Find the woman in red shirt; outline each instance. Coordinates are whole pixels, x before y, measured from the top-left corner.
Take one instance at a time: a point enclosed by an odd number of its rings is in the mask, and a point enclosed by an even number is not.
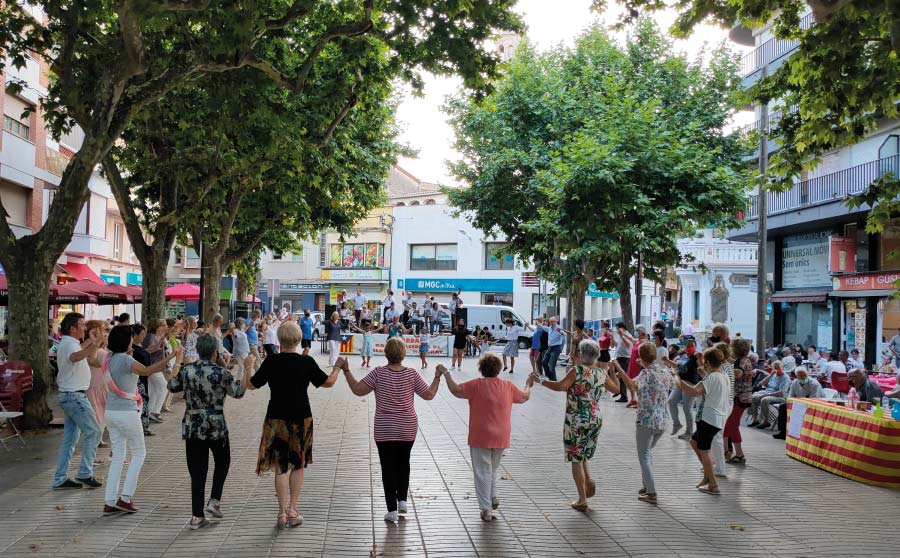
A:
[[[632,346],[629,367],[627,372],[628,378],[635,379],[640,373],[642,368],[640,358],[638,354],[638,349],[642,343],[649,340],[649,337],[644,326],[639,325],[635,328],[638,336],[637,340]],[[629,389],[630,400],[626,407],[637,407],[637,393],[633,390]]]
[[[387,366],[377,367],[361,380],[357,381],[348,368],[344,368],[345,376],[354,395],[363,396],[374,391],[376,403],[374,422],[374,436],[380,459],[387,512],[384,517],[385,521],[398,522],[400,514],[407,513],[407,497],[409,484],[411,451],[417,435],[418,426],[413,397],[416,393],[425,400],[434,399],[439,386],[442,366],[437,369],[430,387],[416,370],[404,366],[402,362],[406,354],[406,343],[399,337],[391,337],[385,344],[384,353],[388,360]]]
[[[456,397],[469,400],[469,443],[477,497],[483,521],[493,520],[492,510],[499,507],[497,484],[501,459],[504,449],[509,447],[511,424],[511,410],[513,403],[524,403],[529,399],[534,376],[529,375],[525,389],[521,390],[512,382],[498,378],[501,368],[501,361],[494,353],[487,353],[479,359],[478,369],[484,377],[457,384],[442,364],[437,367],[438,372],[443,372],[451,393]]]

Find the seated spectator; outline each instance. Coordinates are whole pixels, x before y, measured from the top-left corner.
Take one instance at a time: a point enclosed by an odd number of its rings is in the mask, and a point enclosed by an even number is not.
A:
[[[897,369],[893,362],[893,358],[891,357],[890,353],[886,352],[883,356],[883,360],[879,365],[875,367],[875,371],[882,374],[896,374]]]
[[[846,360],[845,365],[848,369],[860,368],[864,368],[863,362],[860,358],[860,353],[858,349],[853,349],[850,354],[849,358]]]
[[[770,406],[774,404],[783,404],[786,400],[786,395],[791,383],[790,377],[786,373],[782,361],[774,361],[772,365],[773,372],[766,376],[759,385],[764,389],[753,394],[749,415],[751,419],[749,427],[765,428],[771,426],[768,421]]]
[[[864,370],[860,369],[854,369],[849,372],[848,377],[851,386],[855,388],[859,396],[859,400],[872,403],[882,398],[885,394],[880,387],[875,383],[869,380]]]
[[[785,347],[782,352],[782,356],[781,360],[783,372],[789,375],[793,374],[797,366],[797,363],[793,356],[793,350],[789,347]]]
[[[839,360],[839,354],[833,350],[829,355],[829,359],[824,368],[824,378],[830,385],[832,373],[836,372],[847,373],[847,369],[844,363]]]
[[[810,377],[806,367],[798,367],[796,371],[797,379],[792,383],[788,394],[788,398],[824,398],[824,391],[822,387],[816,379]],[[782,440],[786,438],[787,410],[787,404],[782,404],[779,408],[777,422],[777,430],[773,437]]]

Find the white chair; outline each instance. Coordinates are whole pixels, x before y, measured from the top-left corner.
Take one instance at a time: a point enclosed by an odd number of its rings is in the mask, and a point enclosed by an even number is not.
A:
[[[830,388],[823,388],[824,396],[825,398],[830,400],[838,397],[839,393],[837,390]]]
[[[27,447],[20,432],[12,420],[21,417],[25,413],[19,412],[7,411],[0,401],[0,427],[10,426],[15,434],[8,436],[4,436],[0,433],[0,442],[6,451],[10,451],[5,441],[18,437],[23,447]]]

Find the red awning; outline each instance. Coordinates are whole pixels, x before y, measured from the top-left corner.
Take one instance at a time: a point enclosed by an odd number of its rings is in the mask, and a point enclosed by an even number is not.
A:
[[[105,283],[87,264],[75,263],[70,262],[63,265],[62,266],[65,272],[79,280],[87,280],[104,286]]]
[[[165,298],[169,300],[192,301],[199,301],[200,293],[200,285],[189,283],[181,283],[167,288],[165,292]]]
[[[97,297],[74,289],[65,285],[51,284],[49,287],[49,304],[53,305],[62,304],[74,304],[97,303]]]
[[[111,284],[97,284],[91,281],[85,279],[64,284],[68,287],[97,297],[99,305],[104,305],[126,303],[134,301],[123,288],[117,285]]]

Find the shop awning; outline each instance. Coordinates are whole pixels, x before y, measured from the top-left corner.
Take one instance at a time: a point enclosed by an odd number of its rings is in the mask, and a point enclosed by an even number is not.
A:
[[[75,263],[70,262],[62,265],[63,269],[70,275],[78,280],[87,280],[102,285],[106,284],[87,264]]]
[[[188,301],[199,301],[200,295],[200,285],[189,283],[182,283],[167,288],[165,292],[165,297],[167,300]]]
[[[833,298],[854,298],[877,297],[887,297],[892,295],[895,291],[888,289],[880,289],[876,290],[866,290],[854,291],[850,290],[844,291],[830,291],[829,296]]]
[[[792,292],[787,291],[774,293],[770,298],[770,302],[825,302],[827,299],[828,291],[800,291]]]

